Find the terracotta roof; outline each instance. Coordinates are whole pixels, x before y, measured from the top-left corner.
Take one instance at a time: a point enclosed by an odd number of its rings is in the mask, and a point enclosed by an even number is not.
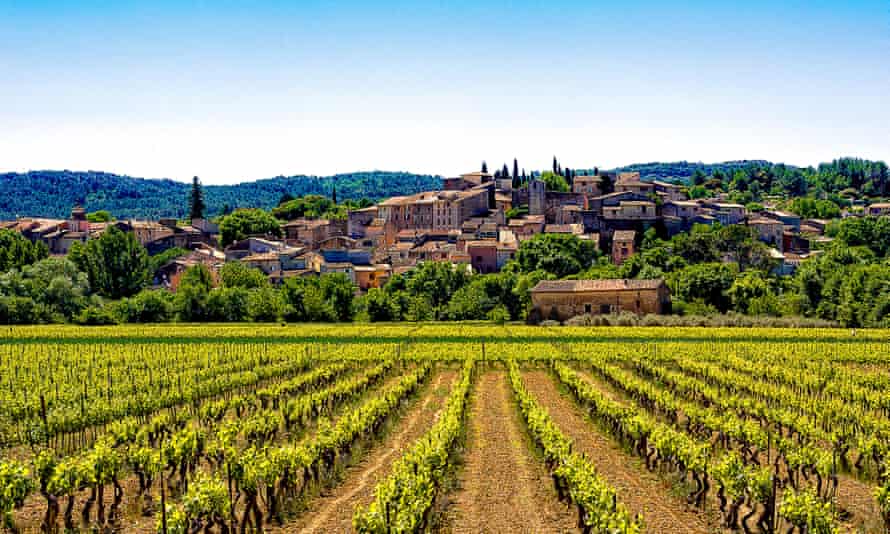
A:
[[[258,261],[279,261],[279,252],[267,252],[265,253],[260,253],[249,255],[241,259],[245,262]]]
[[[749,225],[781,225],[784,224],[775,219],[768,218],[764,217],[760,217],[753,219],[749,220]]]
[[[473,248],[484,247],[497,247],[499,243],[495,240],[491,239],[492,240],[479,240],[469,241],[466,245],[468,248],[473,247]]]
[[[577,234],[583,233],[583,226],[579,224],[547,224],[544,229],[544,233],[561,233],[570,234],[579,233]]]
[[[532,290],[532,292],[573,292],[590,291],[653,290],[658,288],[664,284],[664,279],[643,280],[639,279],[601,279],[597,280],[564,280],[542,281],[537,284]]]
[[[284,228],[303,227],[308,228],[324,226],[330,224],[330,221],[327,219],[298,219],[289,222],[283,225]]]
[[[613,241],[631,241],[635,239],[635,231],[631,230],[616,230],[613,234]]]

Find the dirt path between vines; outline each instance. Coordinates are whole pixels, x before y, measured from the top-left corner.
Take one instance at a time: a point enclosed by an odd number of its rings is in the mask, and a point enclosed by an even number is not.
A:
[[[645,469],[637,458],[622,450],[620,445],[602,433],[586,418],[582,409],[571,398],[561,394],[552,375],[542,370],[523,372],[525,384],[528,390],[541,405],[546,408],[557,427],[573,441],[575,451],[586,455],[596,467],[599,475],[615,489],[619,500],[633,514],[642,513],[646,531],[654,533],[682,532],[687,533],[706,533],[714,531],[707,524],[705,516],[671,493],[669,485]]]
[[[373,497],[373,491],[379,481],[388,476],[393,465],[412,444],[430,429],[440,416],[458,373],[453,370],[445,370],[439,373],[423,394],[423,400],[411,407],[408,413],[398,421],[390,434],[379,444],[374,446],[360,462],[348,468],[342,481],[333,489],[317,498],[309,505],[309,509],[297,519],[286,524],[280,529],[266,529],[270,532],[339,533],[351,532],[353,514],[356,508],[368,505]]]
[[[878,506],[873,496],[874,488],[869,484],[846,474],[838,474],[839,482],[836,497],[836,502],[839,507],[849,513],[850,517],[846,521],[840,522],[841,530],[847,532],[879,532],[883,528],[883,524]],[[576,369],[583,379],[590,385],[596,388],[603,394],[621,403],[633,406],[633,402],[622,392],[598,378],[595,373],[585,369]],[[632,370],[625,369],[633,374]],[[647,413],[654,416],[652,412]]]
[[[481,372],[472,393],[464,465],[458,477],[459,488],[451,495],[442,530],[455,533],[546,533],[577,532],[574,512],[558,501],[551,480],[542,461],[536,459],[531,451],[512,398],[505,371],[490,371]]]
[[[113,532],[125,532],[129,534],[152,534],[157,531],[156,524],[160,516],[159,480],[155,481],[151,492],[154,498],[154,515],[146,517],[141,514],[143,501],[138,495],[138,481],[136,475],[129,473],[120,481],[124,491],[118,517],[118,522]],[[23,534],[41,533],[41,522],[46,509],[46,500],[36,491],[27,498],[23,507],[14,511],[14,517],[17,525]],[[374,385],[359,398],[340,403],[326,416],[333,424],[349,411],[350,407],[358,404],[363,396],[392,387],[402,378],[403,373],[391,372],[380,382]],[[301,431],[299,437],[283,433],[272,443],[279,444],[293,439],[295,443],[302,443],[314,436],[318,418],[314,418]],[[88,489],[77,493],[73,517],[80,530],[86,532],[88,528],[81,526],[80,513],[89,494]],[[113,487],[109,484],[105,489],[106,515],[110,509],[113,499]],[[168,495],[168,502],[172,504],[180,501],[180,497]],[[203,461],[198,469],[203,472],[210,469]],[[92,507],[92,519],[96,519],[96,506]],[[60,516],[57,523],[61,530],[63,518]],[[239,505],[236,513],[240,517],[243,511]],[[67,499],[61,503],[63,512]]]

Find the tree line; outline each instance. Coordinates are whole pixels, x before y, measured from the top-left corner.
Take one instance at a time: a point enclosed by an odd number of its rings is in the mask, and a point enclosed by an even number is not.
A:
[[[0,323],[17,324],[72,322],[83,324],[110,324],[123,322],[208,321],[394,321],[461,320],[523,321],[531,311],[530,289],[543,279],[664,278],[672,291],[675,314],[708,315],[731,313],[776,317],[810,317],[834,321],[847,326],[890,327],[890,217],[862,217],[834,221],[826,232],[835,239],[817,256],[803,262],[792,277],[778,274],[776,261],[750,228],[743,226],[699,226],[667,239],[655,228],[639,233],[638,252],[617,267],[591,242],[571,235],[543,234],[521,243],[515,258],[496,274],[475,274],[446,262],[427,262],[406,273],[393,275],[384,286],[358,296],[350,279],[342,273],[286,279],[280,287],[273,286],[262,272],[239,262],[227,262],[217,274],[200,264],[184,271],[176,292],[152,288],[152,275],[158,266],[183,250],[150,257],[134,236],[110,226],[100,238],[74,246],[67,257],[48,257],[45,247],[8,230],[0,231],[0,265],[5,271],[0,277]]]

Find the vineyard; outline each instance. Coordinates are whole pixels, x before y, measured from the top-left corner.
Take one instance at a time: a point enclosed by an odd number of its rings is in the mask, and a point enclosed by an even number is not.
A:
[[[368,325],[175,325],[124,327],[5,327],[0,342],[0,528],[10,532],[244,533],[335,532],[390,533],[411,532],[780,533],[890,532],[890,331],[586,327],[582,328],[475,324]]]

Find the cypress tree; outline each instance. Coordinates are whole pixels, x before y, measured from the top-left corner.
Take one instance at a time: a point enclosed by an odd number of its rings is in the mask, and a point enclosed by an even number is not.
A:
[[[488,173],[488,168],[487,163],[484,159],[482,162],[481,171],[483,173]]]
[[[190,219],[203,219],[205,210],[206,208],[203,197],[203,192],[201,184],[198,177],[194,175],[190,198]]]
[[[516,158],[514,158],[513,165],[513,178],[515,179],[519,178],[519,176],[518,163]]]
[[[334,186],[332,186],[332,195],[331,197],[333,204],[337,205],[337,196],[336,187]]]

